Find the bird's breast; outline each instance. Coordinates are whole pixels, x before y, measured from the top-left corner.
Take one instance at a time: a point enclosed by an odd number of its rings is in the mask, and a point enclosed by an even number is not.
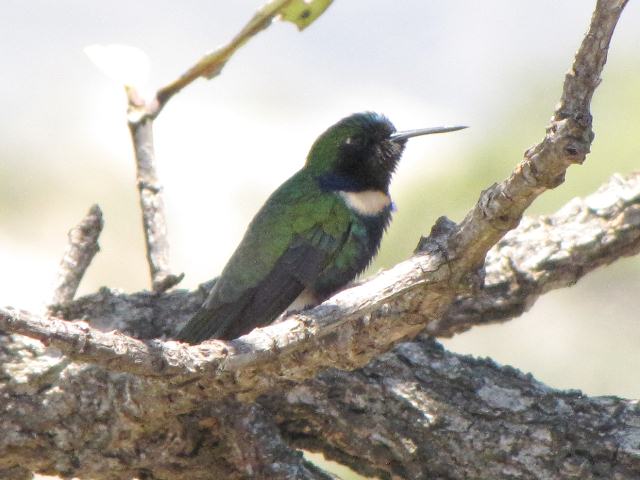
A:
[[[366,190],[357,192],[347,191],[337,191],[338,194],[349,208],[360,215],[367,216],[375,216],[387,209],[391,204],[391,197],[386,193],[379,190]]]

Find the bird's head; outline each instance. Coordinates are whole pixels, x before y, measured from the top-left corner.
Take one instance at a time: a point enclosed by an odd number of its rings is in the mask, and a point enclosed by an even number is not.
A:
[[[383,115],[371,112],[364,112],[348,116],[326,130],[314,143],[309,153],[305,168],[321,180],[327,189],[353,191],[376,190],[387,192],[392,175],[402,154],[408,139],[415,136],[459,130],[466,127],[443,127],[397,132],[392,123]]]

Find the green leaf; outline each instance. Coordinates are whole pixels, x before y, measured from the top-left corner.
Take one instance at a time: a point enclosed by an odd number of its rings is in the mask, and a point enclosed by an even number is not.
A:
[[[318,18],[329,6],[333,0],[293,0],[280,10],[280,20],[292,22],[297,26],[299,30],[303,30]]]

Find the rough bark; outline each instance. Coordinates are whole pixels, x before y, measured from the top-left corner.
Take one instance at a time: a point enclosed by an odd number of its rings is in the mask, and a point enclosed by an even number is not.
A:
[[[511,478],[597,478],[596,472],[610,472],[602,478],[633,478],[640,467],[639,413],[632,402],[618,399],[601,399],[554,391],[510,368],[445,353],[423,337],[404,344],[352,374],[331,369],[306,383],[293,382],[281,364],[279,380],[263,380],[257,390],[243,390],[245,376],[261,370],[257,367],[228,374],[237,383],[229,391],[221,380],[217,395],[211,395],[210,378],[197,371],[170,375],[167,367],[145,373],[145,360],[138,374],[118,372],[119,363],[77,364],[51,354],[39,343],[15,335],[0,337],[0,468],[25,467],[33,471],[94,479],[173,478],[322,478],[323,473],[306,464],[292,448],[317,450],[364,473],[375,473],[383,478]],[[453,302],[448,315],[439,323],[443,336],[477,322],[504,321],[550,289],[573,283],[584,273],[637,250],[640,236],[640,174],[625,180],[615,176],[607,186],[585,200],[574,200],[554,216],[526,221],[490,253],[485,286],[475,296]],[[127,330],[147,332],[147,321],[169,333],[177,327],[171,315],[178,310],[185,321],[206,292],[121,295],[106,290],[70,303],[65,313],[93,317],[105,327],[110,318],[128,319]],[[74,345],[80,357],[98,363],[100,356],[79,336]],[[237,403],[223,392],[247,399],[265,392],[257,406]],[[97,334],[128,340],[126,335],[93,331],[87,342],[97,341]],[[274,464],[282,469],[282,476],[259,469]],[[42,322],[43,336],[50,334],[51,323]],[[544,237],[549,248],[539,248]],[[556,467],[562,476],[552,476]],[[239,468],[248,463],[253,470]]]
[[[153,139],[153,118],[144,118],[139,121],[130,120],[129,125],[134,149],[137,181],[147,256],[152,283],[153,292],[160,293],[165,291],[179,283],[184,275],[175,275],[171,273],[169,265],[169,245],[167,234],[166,218],[161,185],[156,174],[155,163],[155,153]],[[129,100],[133,105],[138,99],[130,89]]]
[[[132,375],[112,373],[93,365],[71,363],[54,355],[50,356],[41,344],[1,335],[0,344],[0,470],[22,472],[19,467],[46,474],[93,479],[200,479],[223,478],[326,479],[330,477],[305,461],[300,454],[284,443],[273,421],[256,405],[242,405],[235,402],[204,402],[188,416],[179,416],[168,412],[173,398],[161,393],[158,386]]]
[[[60,265],[51,302],[53,304],[61,304],[69,302],[73,299],[83,276],[95,255],[99,250],[98,239],[104,225],[101,208],[97,205],[93,205],[80,223],[69,231],[68,236],[69,242]]]
[[[557,391],[510,367],[501,367],[492,362],[448,353],[438,344],[424,335],[415,341],[404,343],[356,372],[328,371],[305,383],[293,386],[288,392],[266,396],[260,403],[274,413],[284,436],[294,446],[323,452],[328,456],[364,474],[386,478],[426,479],[506,479],[510,478],[543,479],[640,479],[640,413],[636,402],[610,397],[589,398],[577,391]]]
[[[571,286],[583,276],[622,257],[637,254],[640,250],[640,173],[635,173],[626,177],[615,175],[595,193],[583,199],[575,198],[554,215],[523,219],[518,228],[510,232],[488,253],[485,264],[486,276],[483,288],[471,295],[461,295],[456,299],[442,318],[429,324],[426,331],[435,336],[443,337],[464,331],[473,326],[504,321],[520,315],[531,307],[540,295],[551,290]]]
[[[566,170],[570,165],[584,163],[594,137],[590,109],[591,99],[601,80],[600,76],[606,62],[609,44],[618,20],[628,0],[598,0],[591,21],[590,27],[577,52],[571,69],[565,78],[561,98],[552,117],[543,141],[526,151],[524,159],[516,166],[509,178],[484,190],[477,204],[467,215],[449,241],[458,266],[453,273],[453,278],[457,280],[468,273],[471,268],[482,265],[486,254],[507,232],[517,226],[526,208],[545,191],[556,187],[564,182]]]
[[[425,328],[432,336],[447,336],[475,325],[507,320],[529,308],[542,293],[574,284],[579,278],[596,268],[640,250],[640,173],[625,178],[616,176],[596,193],[583,200],[575,199],[553,216],[526,220],[494,248],[487,257],[485,281],[481,287],[452,299],[438,307],[447,312],[440,319],[411,312],[416,290],[422,286],[425,255],[421,253],[400,265],[338,295],[333,302],[230,342],[214,341],[191,347],[182,344],[151,339],[142,341],[122,334],[127,333],[144,338],[160,331],[171,336],[198,308],[206,292],[206,287],[191,293],[179,291],[161,296],[149,294],[122,295],[105,290],[60,308],[57,313],[68,319],[90,319],[92,327],[0,308],[0,328],[29,335],[60,349],[72,359],[93,362],[111,370],[164,379],[172,385],[189,384],[183,388],[183,399],[191,398],[185,393],[192,392],[196,403],[204,390],[210,399],[235,395],[247,401],[287,381],[303,381],[327,367],[351,369],[363,366],[375,348],[383,348],[390,334],[388,330],[371,330],[371,315],[381,315],[393,329],[412,321],[411,328]],[[310,318],[320,327],[354,318],[358,327],[348,332],[355,337],[366,335],[379,343],[360,343],[359,350],[348,350],[342,337],[331,331],[319,339],[315,337]],[[118,328],[114,333],[99,331],[107,328]],[[446,258],[446,250],[440,250],[438,258]],[[395,281],[386,283],[390,274]]]

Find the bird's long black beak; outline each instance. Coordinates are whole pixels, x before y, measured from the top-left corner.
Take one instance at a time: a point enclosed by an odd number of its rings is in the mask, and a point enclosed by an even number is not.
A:
[[[390,135],[390,140],[395,141],[400,141],[408,139],[414,137],[424,135],[442,133],[457,131],[462,129],[469,128],[466,126],[452,126],[448,127],[436,127],[419,129],[396,132]]]

